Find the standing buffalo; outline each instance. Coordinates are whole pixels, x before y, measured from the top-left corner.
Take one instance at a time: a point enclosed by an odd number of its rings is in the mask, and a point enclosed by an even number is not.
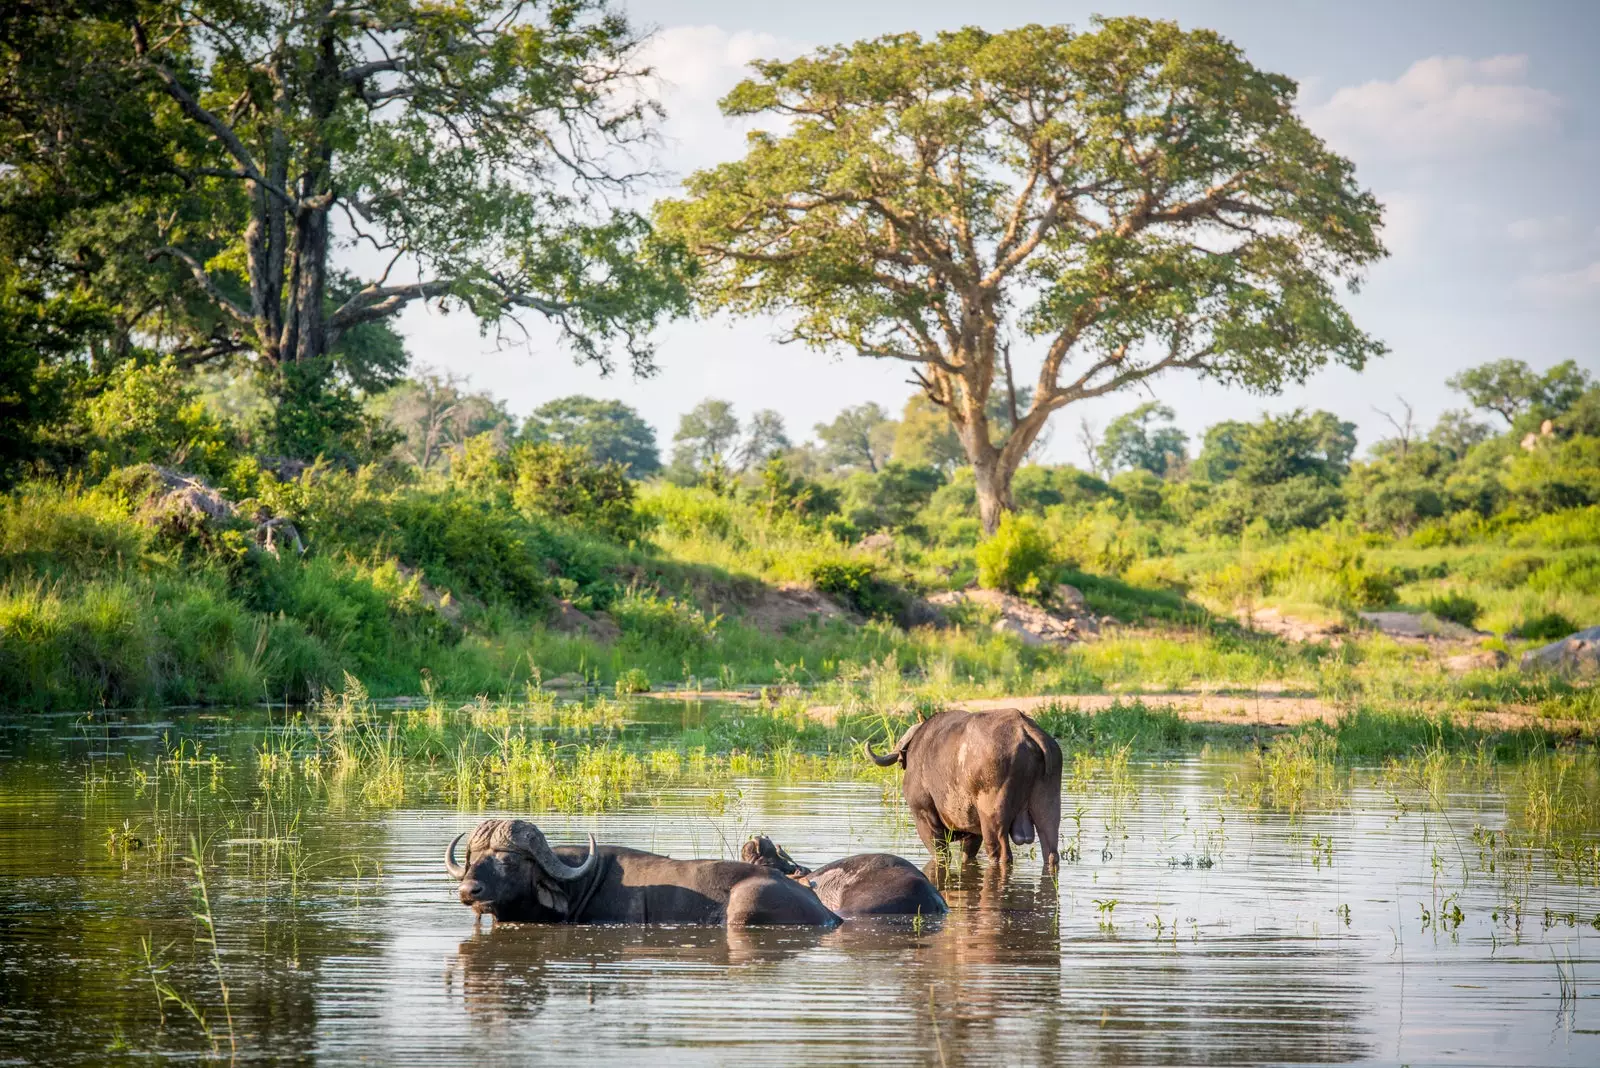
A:
[[[1031,844],[1037,831],[1047,867],[1057,862],[1062,760],[1058,743],[1029,717],[1015,709],[979,713],[944,711],[910,727],[889,754],[880,757],[867,744],[867,754],[880,766],[904,766],[903,791],[922,841],[936,859],[941,841],[948,836],[959,840],[968,860],[975,858],[980,842],[990,858],[1007,865],[1011,857],[1010,843]]]
[[[486,913],[498,920],[537,923],[645,923],[834,926],[839,920],[810,889],[766,868],[743,863],[707,860],[680,860],[622,847],[597,847],[591,834],[586,852],[578,847],[551,848],[540,829],[525,820],[484,820],[470,835],[463,864],[455,861],[456,846],[465,835],[458,835],[445,850],[446,869],[459,883],[459,899],[480,915]]]
[[[948,910],[941,894],[920,870],[900,857],[883,853],[860,854],[838,860],[814,870],[798,864],[782,849],[765,836],[759,836],[744,843],[742,855],[745,862],[773,869],[810,886],[825,906],[841,916],[940,915]]]

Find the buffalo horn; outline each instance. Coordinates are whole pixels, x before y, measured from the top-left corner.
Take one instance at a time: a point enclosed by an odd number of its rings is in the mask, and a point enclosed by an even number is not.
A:
[[[597,845],[593,834],[588,835],[588,853],[583,862],[576,866],[567,865],[554,853],[542,834],[536,834],[529,837],[526,847],[530,855],[548,875],[559,880],[569,881],[578,879],[589,873],[597,859]]]
[[[458,880],[463,879],[466,874],[466,867],[455,862],[454,851],[461,838],[465,836],[465,831],[455,837],[448,845],[445,856],[445,864],[449,875]]]
[[[888,754],[881,756],[874,752],[869,741],[865,743],[865,750],[870,759],[877,765],[881,767],[888,767],[898,763],[900,759],[899,750],[892,750]]]

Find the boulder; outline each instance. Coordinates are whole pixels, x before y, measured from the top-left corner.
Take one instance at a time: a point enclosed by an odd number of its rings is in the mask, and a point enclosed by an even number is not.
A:
[[[1403,640],[1424,641],[1433,640],[1468,641],[1486,637],[1485,633],[1428,614],[1397,611],[1365,611],[1359,613],[1359,617],[1387,636]]]
[[[963,604],[984,605],[996,611],[997,617],[991,627],[997,633],[1010,634],[1029,646],[1062,645],[1084,640],[1098,632],[1098,626],[1092,615],[1070,615],[1067,611],[1053,612],[1015,596],[1001,591],[972,588],[966,590],[942,592],[927,599],[936,608],[951,607]]]
[[[1505,666],[1509,658],[1504,651],[1497,649],[1481,649],[1445,658],[1442,664],[1445,670],[1454,673],[1463,673],[1479,670],[1497,670]]]
[[[893,535],[887,532],[881,531],[868,535],[855,545],[855,550],[861,552],[876,552],[887,553],[895,547],[895,540]]]
[[[620,637],[620,627],[604,612],[587,613],[577,608],[567,599],[558,599],[553,608],[551,625],[557,630],[567,634],[584,635],[605,645],[615,641]]]
[[[1561,674],[1584,675],[1600,673],[1600,625],[1576,632],[1565,638],[1525,653],[1519,663],[1523,672],[1538,672],[1547,671]]]

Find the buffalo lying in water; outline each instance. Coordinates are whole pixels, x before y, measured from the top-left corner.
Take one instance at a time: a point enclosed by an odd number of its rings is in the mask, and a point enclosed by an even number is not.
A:
[[[1030,718],[1015,709],[978,713],[943,711],[909,728],[892,751],[881,757],[867,744],[867,754],[881,767],[898,763],[904,767],[903,791],[922,841],[935,858],[940,857],[939,844],[947,837],[959,840],[968,859],[974,858],[981,843],[989,857],[1005,865],[1011,858],[1010,842],[1031,844],[1037,832],[1046,865],[1057,863],[1062,763],[1059,744]]]
[[[480,915],[487,913],[498,920],[537,923],[643,923],[834,926],[839,920],[810,889],[767,868],[738,862],[675,859],[622,847],[597,847],[591,834],[587,847],[551,847],[540,830],[528,821],[495,819],[482,822],[469,836],[464,861],[457,864],[454,851],[464,834],[452,840],[445,854],[446,869],[459,883],[459,899]]]
[[[809,885],[828,909],[842,916],[939,915],[947,912],[947,905],[937,889],[920,870],[900,857],[883,853],[860,854],[838,860],[816,869],[809,869],[797,863],[768,837],[759,836],[744,843],[741,854],[746,862],[766,867]]]

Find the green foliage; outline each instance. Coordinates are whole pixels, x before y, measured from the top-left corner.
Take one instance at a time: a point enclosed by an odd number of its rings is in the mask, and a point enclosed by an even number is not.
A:
[[[624,652],[639,652],[647,649],[672,661],[703,653],[717,640],[720,618],[707,616],[697,608],[671,597],[632,588],[608,609],[622,631],[621,647]]]
[[[556,516],[622,541],[636,539],[640,533],[639,518],[634,508],[635,489],[624,467],[615,461],[595,463],[583,447],[524,443],[513,448],[509,457],[513,481],[512,500],[515,506],[526,514]]]
[[[1180,363],[1215,379],[1269,392],[1332,361],[1358,368],[1384,348],[1359,330],[1336,298],[1336,286],[1381,256],[1379,202],[1356,183],[1350,162],[1329,151],[1296,115],[1292,80],[1255,69],[1232,43],[1211,32],[1138,18],[1114,18],[1079,34],[1064,26],[1029,26],[993,34],[971,26],[928,39],[909,33],[823,49],[793,61],[763,61],[721,103],[729,117],[802,116],[781,131],[751,137],[744,158],[689,176],[684,197],[657,202],[657,225],[699,259],[698,295],[705,309],[785,316],[794,339],[816,347],[912,361],[922,369],[930,393],[957,412],[970,441],[993,440],[987,402],[1006,390],[1005,308],[1022,332],[1062,346],[1046,367],[1070,366],[1081,388],[1125,387]],[[1049,375],[1004,438],[1008,453],[983,514],[992,524],[1016,463],[1068,391]],[[1217,256],[1206,242],[1218,225],[1229,228],[1228,256]],[[1159,119],[1172,100],[1183,100],[1183,122]]]
[[[1576,436],[1560,442],[1541,441],[1512,461],[1504,477],[1504,483],[1513,500],[1535,512],[1549,512],[1586,506],[1600,503],[1600,437]]]
[[[1429,598],[1423,606],[1436,617],[1468,627],[1473,627],[1482,611],[1482,606],[1472,598],[1456,592],[1448,592],[1443,595]]]
[[[595,463],[616,462],[633,477],[640,478],[656,473],[661,467],[654,429],[630,406],[616,400],[599,400],[585,396],[575,395],[550,401],[535,409],[524,424],[520,436],[522,440],[536,444],[549,443],[586,449]]]
[[[1038,521],[1027,515],[1007,513],[994,534],[978,545],[976,552],[979,584],[984,587],[1036,598],[1046,597],[1053,586],[1059,563],[1047,533]]]
[[[875,474],[887,463],[894,445],[897,426],[889,420],[887,412],[874,401],[843,409],[831,423],[818,423],[815,427],[817,437],[822,446],[823,460],[832,470],[861,469]]]
[[[1176,415],[1171,408],[1156,402],[1148,402],[1110,421],[1097,451],[1101,469],[1111,473],[1120,470],[1142,470],[1159,478],[1164,477],[1186,459],[1187,435],[1171,424]],[[1169,425],[1158,426],[1159,421]]]
[[[0,490],[10,485],[29,464],[47,452],[47,429],[67,412],[72,375],[69,361],[85,343],[106,333],[111,321],[106,309],[76,293],[52,294],[39,282],[21,280],[0,255]]]
[[[1450,387],[1464,394],[1475,407],[1499,414],[1509,426],[1525,415],[1536,421],[1558,416],[1574,405],[1589,384],[1589,375],[1572,361],[1566,361],[1551,368],[1542,375],[1535,372],[1523,361],[1503,358],[1462,372],[1447,380]]]
[[[618,676],[614,685],[615,694],[620,697],[649,692],[651,688],[650,680],[647,672],[640,668],[635,667],[628,669]]]
[[[810,579],[817,589],[844,602],[849,608],[869,616],[879,616],[887,613],[892,607],[876,574],[876,565],[868,560],[841,558],[830,558],[817,561],[810,567]]]
[[[1516,625],[1511,632],[1511,636],[1533,641],[1555,641],[1563,639],[1576,632],[1578,628],[1572,621],[1559,613],[1546,613],[1525,619]]]
[[[892,461],[874,474],[859,471],[844,482],[840,496],[840,507],[851,524],[861,531],[907,528],[943,483],[943,478],[935,469],[910,467]]]
[[[203,405],[179,368],[171,360],[154,364],[126,363],[108,376],[104,390],[84,403],[84,419],[91,437],[91,465],[104,469],[149,461],[213,478],[231,469],[236,443],[231,432]]]

